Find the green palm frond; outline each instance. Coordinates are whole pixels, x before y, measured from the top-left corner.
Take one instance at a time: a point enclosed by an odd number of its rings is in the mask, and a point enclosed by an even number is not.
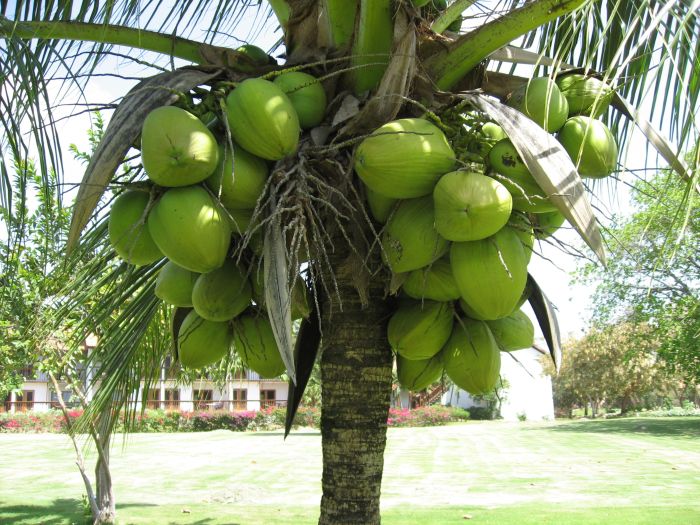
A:
[[[654,126],[664,131],[678,146],[680,151],[689,149],[699,131],[696,116],[700,107],[700,71],[696,66],[700,53],[700,2],[692,0],[608,0],[599,2],[590,2],[582,9],[565,18],[558,19],[532,33],[524,42],[524,47],[535,46],[544,55],[602,74],[604,78],[618,89],[619,94],[636,107],[642,109]],[[615,120],[622,146],[629,135],[629,120],[620,120],[618,115]],[[539,73],[551,73],[552,69],[542,65]]]
[[[272,14],[267,2],[253,2],[249,0],[187,1],[181,0],[173,2],[125,0],[54,2],[20,1],[0,4],[0,126],[0,205],[10,206],[11,176],[13,162],[27,160],[35,150],[41,151],[39,171],[44,174],[54,171],[61,177],[63,162],[55,109],[56,103],[72,90],[80,95],[89,78],[98,73],[100,64],[110,55],[113,48],[110,41],[79,41],[67,39],[52,39],[45,34],[42,39],[28,39],[28,35],[13,31],[14,25],[26,22],[65,22],[120,26],[198,40],[210,44],[224,40],[229,47],[236,47],[239,41],[232,36],[245,20],[248,29],[241,40],[252,40],[265,26],[265,22]],[[174,60],[167,52],[163,56],[147,59],[157,65],[172,68]],[[139,48],[137,40],[132,47]]]
[[[159,371],[171,346],[166,308],[154,294],[155,280],[163,261],[142,267],[134,267],[120,261],[107,239],[107,221],[104,217],[89,229],[80,246],[69,259],[68,265],[78,267],[77,271],[67,276],[66,284],[53,300],[54,308],[48,309],[41,326],[45,332],[69,334],[66,341],[71,354],[81,347],[88,335],[98,335],[98,345],[89,356],[87,362],[94,372],[91,386],[97,389],[95,399],[88,410],[94,415],[107,408],[124,409],[127,420],[133,419],[140,387],[144,384],[146,392],[159,378]],[[65,271],[62,266],[57,271]]]

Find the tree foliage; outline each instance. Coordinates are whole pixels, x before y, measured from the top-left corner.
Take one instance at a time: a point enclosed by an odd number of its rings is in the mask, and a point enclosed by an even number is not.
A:
[[[28,332],[47,304],[65,284],[57,270],[60,266],[70,218],[70,209],[62,206],[60,193],[55,173],[49,173],[46,177],[54,183],[46,186],[32,161],[16,165],[16,185],[13,192],[14,206],[0,207],[0,216],[7,225],[10,239],[0,240],[0,343],[0,398],[11,390],[21,387],[24,379],[20,374],[22,369],[36,362],[38,352]]]
[[[612,323],[622,320],[634,323],[648,323],[654,330],[659,342],[658,352],[673,368],[691,382],[700,383],[700,266],[697,255],[700,244],[700,205],[698,194],[686,187],[679,186],[672,173],[664,170],[648,180],[638,180],[633,188],[632,197],[633,213],[627,217],[617,217],[605,233],[609,254],[609,264],[605,270],[593,265],[584,266],[579,276],[585,282],[598,284],[593,299],[595,321],[599,323]]]
[[[654,397],[668,392],[674,381],[668,370],[658,356],[660,341],[649,325],[625,323],[593,329],[582,338],[568,342],[564,348],[566,356],[558,375],[553,375],[554,402],[557,409],[570,413],[576,407],[590,407],[594,417],[602,407],[621,409],[623,413],[634,408],[647,407],[657,401]],[[553,373],[551,365],[545,363],[546,369]]]

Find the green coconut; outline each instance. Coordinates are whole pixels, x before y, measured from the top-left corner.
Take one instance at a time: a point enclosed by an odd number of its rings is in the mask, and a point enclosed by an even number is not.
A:
[[[303,72],[288,72],[280,75],[274,79],[274,83],[288,96],[298,116],[300,125],[302,129],[309,129],[318,126],[322,121],[324,116],[327,103],[326,94],[320,81],[313,76]]]
[[[526,214],[516,211],[511,214],[508,222],[507,227],[512,229],[518,236],[522,243],[526,258],[528,265],[534,249],[534,244],[535,236],[532,223]],[[539,215],[547,215],[545,214],[536,214]]]
[[[493,176],[511,192],[513,209],[535,213],[551,211],[556,209],[555,205],[549,201],[545,192],[539,186],[522,160],[510,139],[503,139],[495,144],[489,152],[488,159],[492,169],[500,175]]]
[[[295,152],[299,141],[300,129],[298,117],[290,100],[280,87],[269,81],[259,78],[248,78],[240,83],[226,98],[228,125],[236,143],[254,155],[267,160],[279,160]]]
[[[155,295],[168,304],[179,307],[192,307],[192,293],[194,286],[199,274],[181,267],[169,260],[159,272],[156,280]]]
[[[232,232],[238,235],[242,235],[246,233],[251,226],[254,212],[254,209],[230,209],[225,211],[225,214],[231,228]]]
[[[473,395],[484,395],[489,393],[495,388],[499,378],[501,361],[499,348],[488,326],[484,322],[464,318],[459,322],[455,322],[453,332],[440,353],[440,357],[444,365],[445,372],[455,385]]]
[[[163,254],[154,241],[146,226],[146,213],[150,198],[147,192],[135,190],[129,190],[119,195],[115,200],[110,211],[108,226],[108,231],[110,243],[121,258],[130,263],[138,266],[150,264],[163,257]]]
[[[204,123],[194,115],[183,109],[173,106],[162,106],[150,112],[144,121],[141,134],[141,157],[144,169],[151,180],[160,186],[173,187],[187,186],[203,181],[213,172],[217,165],[218,151],[216,140]]]
[[[489,177],[477,173],[465,171],[453,171],[442,176],[434,188],[433,196],[435,208],[435,228],[442,237],[452,241],[468,241],[481,239],[491,236],[506,224],[512,209],[512,197],[504,185]]]
[[[434,226],[434,208],[432,196],[402,201],[388,221],[382,235],[382,255],[385,261],[394,273],[400,273],[418,269],[423,267],[438,259],[447,252],[450,243],[438,234]]]
[[[492,122],[485,122],[478,131],[475,138],[470,144],[470,151],[478,154],[481,158],[486,159],[490,151],[495,144],[501,140],[508,138],[504,130],[498,125]]]
[[[438,353],[449,337],[452,330],[453,318],[453,308],[451,303],[445,302],[421,301],[414,301],[402,304],[389,320],[387,331],[387,337],[392,348],[402,357],[413,360],[430,358]]]
[[[206,273],[219,267],[223,264],[230,244],[231,230],[226,217],[216,201],[204,188],[197,186],[190,186],[181,188],[173,188],[164,193],[149,214],[147,223],[149,232],[158,247],[165,256],[179,266],[197,273]]]
[[[551,133],[560,129],[568,117],[569,111],[567,99],[561,92],[555,82],[548,77],[538,77],[532,79],[512,93],[507,103],[523,113],[547,131]]]
[[[390,122],[377,129],[368,137],[363,140],[356,150],[354,168],[361,180],[372,190],[386,197],[401,199],[412,198],[430,194],[439,177],[452,169],[455,164],[455,155],[443,132],[427,120],[418,118],[407,118]]]
[[[486,322],[490,329],[500,349],[504,351],[512,351],[529,348],[534,344],[534,327],[529,317],[521,310],[516,310],[515,312],[501,319]]]
[[[229,352],[232,340],[231,328],[228,322],[214,322],[203,319],[193,310],[185,318],[178,332],[177,339],[179,361],[184,368],[198,369],[215,363],[226,356]]]
[[[444,368],[439,356],[435,356],[429,359],[419,360],[408,360],[399,355],[396,358],[397,364],[397,372],[399,384],[404,388],[413,391],[419,391],[426,388],[440,379]]]
[[[371,216],[378,222],[384,224],[388,219],[393,211],[398,199],[386,197],[371,190],[370,188],[366,187],[366,198]]]
[[[527,280],[527,260],[521,239],[512,228],[503,228],[493,236],[482,240],[453,243],[450,252],[450,261],[461,296],[470,308],[481,319],[491,320],[502,318],[513,312],[521,296]]]
[[[566,220],[565,216],[560,211],[552,211],[554,212],[536,214],[532,216],[534,230],[534,234],[537,239],[546,239],[556,232],[563,224]]]
[[[577,116],[567,120],[557,136],[559,141],[568,153],[576,167],[581,177],[602,178],[611,174],[615,169],[617,164],[618,148],[613,134],[603,122],[586,116]]]
[[[242,71],[249,72],[260,67],[276,63],[274,59],[267,54],[264,50],[257,46],[250,44],[244,44],[236,49],[235,51],[243,55],[242,59],[237,62],[237,69]]]
[[[460,295],[452,270],[448,257],[444,257],[423,268],[409,272],[407,277],[402,286],[402,290],[410,297],[417,299],[427,299],[437,301],[450,301],[459,299]]]
[[[463,298],[459,298],[459,306],[461,310],[468,318],[476,320],[484,321],[486,320],[483,315],[480,314],[475,311],[465,302]]]
[[[268,378],[276,377],[285,372],[286,368],[283,362],[276,343],[270,322],[266,315],[259,315],[253,313],[240,316],[234,320],[233,335],[234,346],[244,366],[258,373],[261,377]]]
[[[220,267],[208,273],[199,276],[194,286],[192,294],[192,303],[196,312],[205,319],[212,321],[227,321],[242,313],[251,303],[252,293],[250,284],[246,276],[230,258]]]
[[[557,85],[562,93],[566,98],[568,102],[570,115],[576,115],[580,114],[596,118],[600,116],[606,112],[614,96],[615,92],[611,86],[604,82],[596,78],[577,73],[559,76],[556,81]]]
[[[223,206],[229,210],[254,209],[267,181],[268,169],[266,162],[234,144],[232,153],[228,146],[219,145],[219,163],[211,176],[206,179],[205,183],[219,199]]]

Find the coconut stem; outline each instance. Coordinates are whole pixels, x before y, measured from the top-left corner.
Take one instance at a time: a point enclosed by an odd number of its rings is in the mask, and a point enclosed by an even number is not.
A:
[[[73,22],[46,21],[38,22],[24,22],[12,21],[0,15],[0,37],[27,39],[63,39],[79,41],[88,41],[107,44],[128,46],[134,48],[165,54],[173,57],[196,63],[206,63],[205,56],[216,56],[227,50],[218,47],[166,34],[121,26]]]
[[[357,0],[323,0],[323,5],[325,12],[333,46],[337,49],[342,49],[349,45],[352,41],[353,34],[355,30],[355,24],[359,3]]]
[[[393,14],[391,0],[361,0],[360,4],[359,21],[352,52],[352,66],[366,66],[353,72],[353,89],[356,94],[373,89],[379,84],[389,62],[393,40]]]
[[[268,0],[268,1],[280,24],[283,29],[285,28],[289,20],[291,13],[291,9],[288,3],[284,0]]]
[[[588,0],[538,0],[529,3],[502,16],[460,37],[443,53],[430,58],[425,62],[425,66],[440,89],[448,90],[479,63],[494,51],[532,30],[573,11]]]
[[[457,0],[435,19],[430,28],[436,33],[440,34],[444,32],[450,24],[456,20],[470,5],[474,4],[476,0]]]

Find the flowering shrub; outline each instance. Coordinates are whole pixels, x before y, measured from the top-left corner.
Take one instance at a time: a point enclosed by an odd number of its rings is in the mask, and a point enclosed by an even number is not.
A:
[[[439,406],[425,406],[412,409],[390,409],[389,417],[387,421],[389,427],[416,427],[444,425],[451,421],[455,420],[452,414],[453,410],[447,407]]]
[[[55,410],[45,412],[7,413],[0,414],[0,432],[48,432],[52,433],[65,432],[66,426],[62,412]],[[82,411],[78,410],[69,411],[69,416],[73,421],[82,415]]]
[[[221,429],[233,431],[261,431],[276,430],[284,427],[286,407],[273,407],[257,411],[230,412],[226,411],[197,411],[193,412],[179,411],[147,410],[142,413],[137,413],[129,429],[132,432],[145,433],[195,432]],[[413,409],[390,409],[388,425],[393,427],[445,425],[447,422],[468,419],[468,412],[461,409],[436,406],[430,406]],[[66,432],[66,426],[62,412],[57,409],[45,412],[11,413],[0,413],[0,432]],[[294,427],[320,428],[320,410],[316,407],[301,406],[296,413]],[[74,421],[82,415],[82,410],[69,410],[69,417]],[[126,426],[122,418],[117,424],[115,431],[120,433]]]

